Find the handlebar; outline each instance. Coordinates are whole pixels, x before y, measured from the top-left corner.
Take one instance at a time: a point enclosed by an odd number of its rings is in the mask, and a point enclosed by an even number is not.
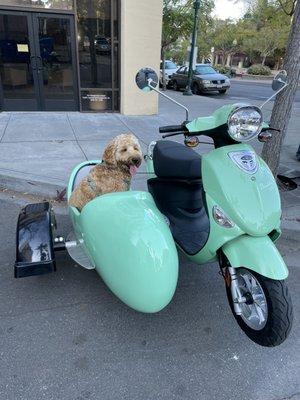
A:
[[[183,133],[188,132],[187,128],[183,125],[170,125],[168,126],[164,126],[159,128],[159,132],[162,133]]]

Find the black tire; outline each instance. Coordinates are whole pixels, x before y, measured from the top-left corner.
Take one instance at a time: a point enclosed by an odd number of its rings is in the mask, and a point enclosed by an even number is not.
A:
[[[227,90],[225,89],[221,89],[223,90],[219,90],[220,95],[221,94],[225,94]]]
[[[248,326],[241,316],[235,314],[231,292],[230,285],[226,284],[226,291],[231,310],[237,322],[240,327],[252,341],[262,346],[271,347],[277,346],[284,342],[288,336],[292,327],[293,317],[293,308],[291,299],[286,282],[285,280],[275,280],[267,278],[250,270],[248,270],[258,281],[264,293],[267,302],[268,314],[266,323],[261,330],[255,330]],[[228,272],[226,281],[230,283],[230,276]]]
[[[173,88],[175,91],[179,91],[179,87],[177,83],[177,81],[173,81],[172,84]]]
[[[199,85],[195,82],[193,82],[191,89],[193,94],[198,95],[200,94],[200,90]]]

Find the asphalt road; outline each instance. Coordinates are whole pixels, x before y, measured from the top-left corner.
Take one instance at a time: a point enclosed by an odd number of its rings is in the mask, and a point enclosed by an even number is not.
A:
[[[290,273],[289,284],[294,304],[296,318],[291,335],[285,343],[276,348],[262,348],[251,342],[238,327],[231,314],[225,295],[223,284],[215,264],[206,265],[201,268],[181,258],[178,287],[172,303],[163,311],[154,315],[146,315],[133,311],[120,302],[106,287],[96,272],[85,270],[78,266],[65,254],[60,254],[57,261],[58,271],[53,274],[17,280],[13,279],[13,265],[15,254],[15,226],[18,213],[22,201],[7,195],[0,194],[0,258],[1,262],[0,277],[0,361],[0,399],[7,400],[155,400],[159,399],[210,400],[267,400],[300,399],[300,339],[299,334],[300,284],[299,241],[282,240],[280,246],[283,254],[289,254]],[[65,234],[70,230],[70,223],[66,215],[58,215],[59,232]]]
[[[242,98],[246,98],[250,100],[261,100],[262,102],[272,95],[274,93],[271,87],[271,84],[265,83],[255,83],[244,81],[246,82],[239,82],[232,80],[231,83],[231,87],[227,94],[222,96],[235,100]],[[300,89],[298,89],[296,95],[295,100],[296,104],[300,102]]]
[[[206,94],[205,96],[213,98],[223,98],[227,100],[232,100],[237,101],[245,99],[250,100],[263,102],[268,98],[274,93],[271,87],[271,83],[266,83],[243,81],[242,82],[233,80],[231,82],[231,87],[226,94],[220,95],[218,92],[214,93]],[[295,99],[295,103],[300,103],[300,89],[298,89]]]

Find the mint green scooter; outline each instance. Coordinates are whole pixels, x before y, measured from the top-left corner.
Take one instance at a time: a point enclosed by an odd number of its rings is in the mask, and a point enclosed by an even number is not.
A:
[[[281,206],[279,193],[274,177],[266,164],[247,142],[256,136],[261,142],[270,139],[272,130],[263,120],[261,109],[255,106],[242,104],[230,104],[217,109],[211,116],[198,118],[190,122],[188,116],[182,125],[161,127],[159,132],[164,133],[163,138],[178,135],[184,136],[185,146],[174,141],[162,140],[150,144],[145,158],[150,179],[148,179],[148,188],[158,208],[164,216],[172,234],[177,247],[181,251],[192,261],[198,264],[218,260],[226,285],[228,299],[233,313],[239,325],[252,340],[263,346],[275,346],[283,342],[290,332],[293,316],[292,305],[285,280],[288,275],[288,270],[274,243],[280,235]],[[199,135],[209,136],[213,141],[215,149],[201,157],[190,148],[199,145]],[[139,87],[144,85],[181,105],[156,89],[156,81],[152,74],[136,80]],[[283,70],[274,80],[272,85],[277,95],[286,85],[286,75]]]
[[[149,175],[148,184],[149,192],[133,191],[105,194],[94,199],[85,205],[81,212],[73,207],[68,207],[73,229],[66,239],[56,235],[56,222],[51,205],[47,203],[28,204],[20,213],[17,228],[16,261],[14,267],[15,278],[44,274],[56,271],[55,252],[67,250],[76,263],[87,269],[95,269],[114,294],[130,307],[138,311],[148,313],[158,312],[168,305],[175,293],[178,277],[178,251],[182,251],[188,258],[198,264],[218,260],[226,285],[228,299],[233,313],[239,325],[252,340],[263,346],[277,346],[287,338],[292,324],[292,304],[285,281],[288,274],[287,268],[274,243],[280,235],[280,199],[275,180],[267,166],[245,142],[256,136],[265,141],[270,135],[270,128],[263,124],[261,109],[254,106],[235,104],[220,108],[209,117],[194,119],[179,126],[165,127],[159,131],[173,135],[184,135],[184,145],[171,141],[160,141],[151,143],[145,158]],[[102,160],[83,162],[75,167],[70,177],[67,192],[68,199],[76,186],[88,173],[91,167]],[[158,78],[154,71],[146,67],[137,76],[136,83],[146,93],[156,89]],[[215,149],[201,157],[189,147],[197,145],[199,135],[210,136],[214,141]],[[284,73],[273,84],[284,88]]]

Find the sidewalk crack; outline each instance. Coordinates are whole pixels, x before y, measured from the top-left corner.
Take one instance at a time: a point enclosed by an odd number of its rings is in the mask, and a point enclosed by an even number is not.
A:
[[[300,392],[297,392],[293,394],[292,395],[276,399],[277,400],[292,400],[294,397],[299,395],[300,397]]]
[[[79,142],[79,138],[78,140],[74,127],[73,129],[73,126],[69,117],[69,115],[67,112],[67,118],[72,131],[76,142],[78,146],[83,154],[87,162],[88,160],[88,158],[81,145]]]
[[[4,129],[3,133],[1,137],[0,141],[1,143],[5,135],[6,131],[7,128],[12,116],[12,112],[11,114],[10,112],[8,120]]]
[[[143,143],[148,146],[149,144],[139,137],[139,136],[135,131],[135,130],[128,125],[120,116],[117,116],[118,120],[132,133],[139,139],[139,141]]]

